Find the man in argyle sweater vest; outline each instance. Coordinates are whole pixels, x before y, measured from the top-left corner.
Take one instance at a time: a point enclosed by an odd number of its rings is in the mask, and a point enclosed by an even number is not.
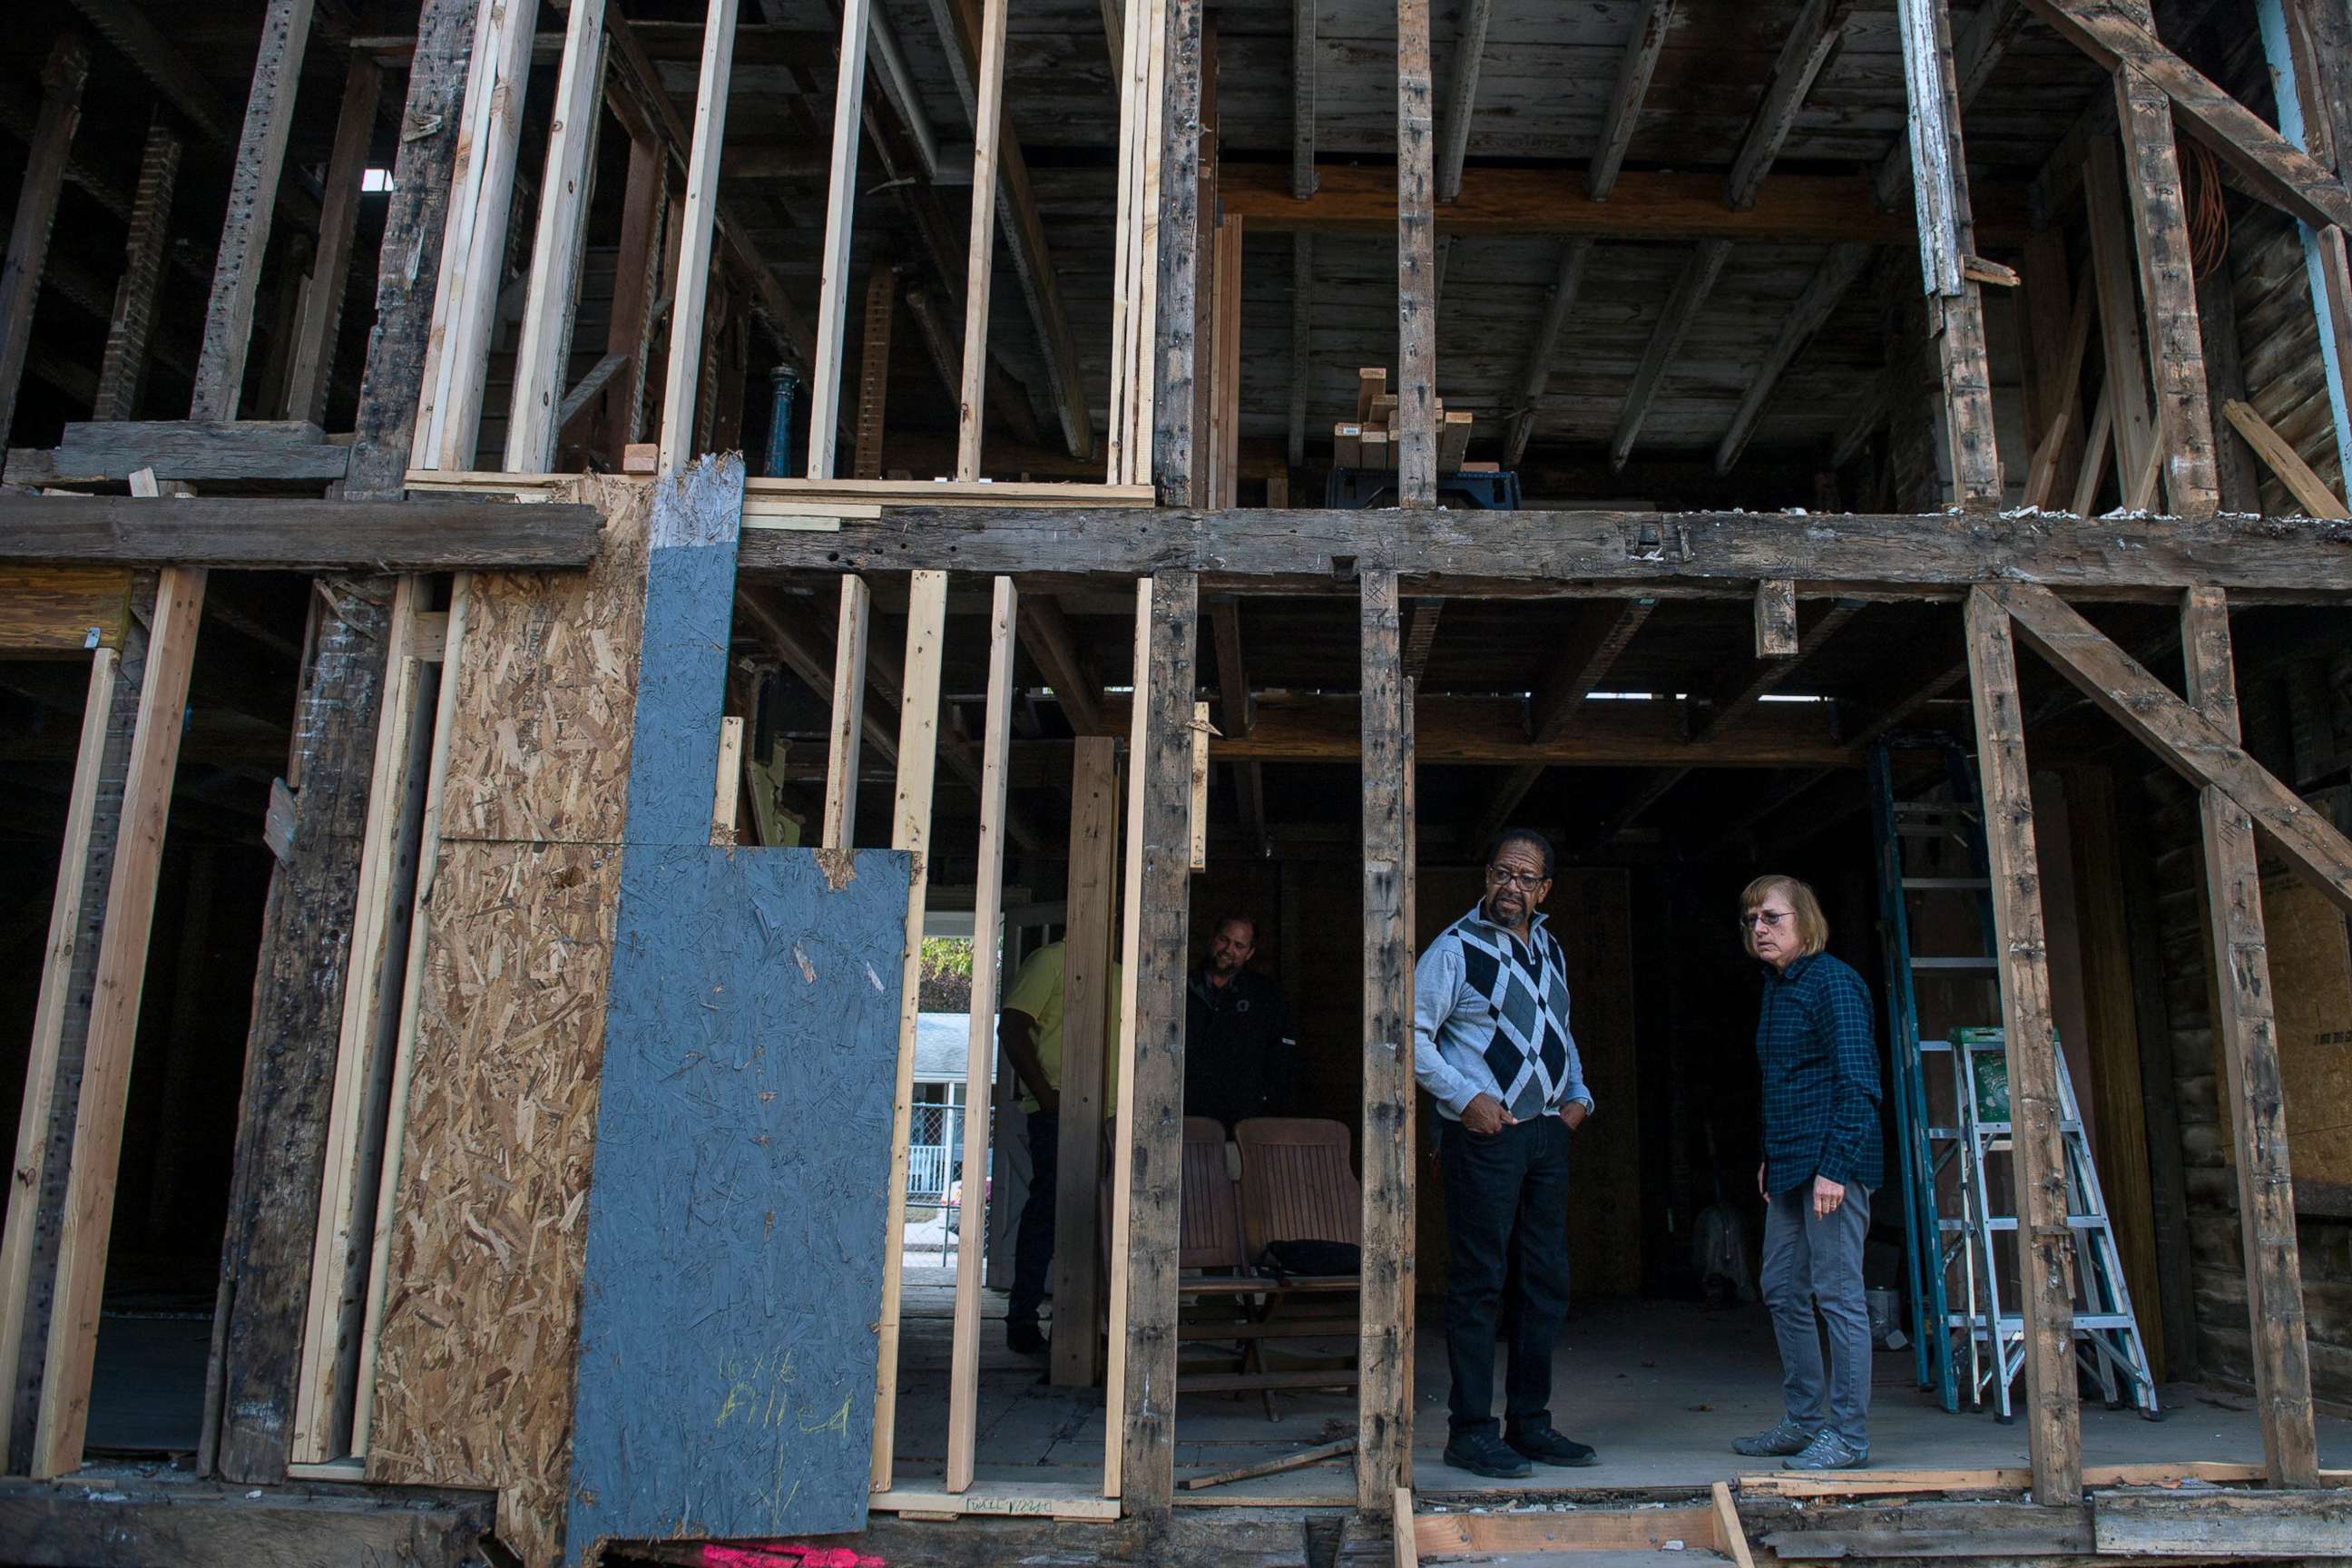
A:
[[[1554,1431],[1549,1409],[1554,1347],[1569,1300],[1566,1230],[1570,1141],[1594,1108],[1570,1026],[1570,1000],[1562,952],[1537,910],[1550,890],[1554,859],[1549,842],[1529,830],[1503,833],[1487,857],[1485,899],[1429,944],[1415,968],[1415,1079],[1437,1104],[1449,1247],[1445,1324],[1452,1387],[1447,1464],[1484,1476],[1507,1479],[1529,1475],[1532,1464],[1585,1466],[1597,1462],[1593,1450]],[[1504,1422],[1499,1431],[1492,1406],[1496,1331],[1507,1287],[1512,1294]]]

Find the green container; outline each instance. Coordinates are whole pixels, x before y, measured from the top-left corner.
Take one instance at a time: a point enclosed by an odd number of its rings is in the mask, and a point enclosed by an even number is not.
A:
[[[1971,1051],[1977,1090],[1977,1117],[1982,1122],[2006,1122],[2011,1120],[2008,1065],[2002,1050],[2006,1042],[2003,1029],[1978,1027],[1957,1030],[1955,1043],[1959,1048]]]

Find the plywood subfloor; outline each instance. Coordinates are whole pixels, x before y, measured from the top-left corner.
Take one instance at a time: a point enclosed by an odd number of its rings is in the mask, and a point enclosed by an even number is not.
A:
[[[1425,1499],[1512,1490],[1627,1490],[1699,1488],[1763,1468],[1729,1451],[1730,1441],[1770,1424],[1780,1412],[1779,1367],[1769,1322],[1760,1305],[1712,1312],[1694,1303],[1620,1299],[1590,1303],[1574,1312],[1558,1353],[1554,1413],[1559,1429],[1599,1448],[1601,1463],[1587,1469],[1539,1469],[1527,1482],[1496,1483],[1444,1466],[1448,1376],[1434,1303],[1424,1309],[1417,1354],[1415,1490]],[[986,1292],[980,1418],[981,1476],[987,1481],[1084,1483],[1099,1476],[1105,1426],[1100,1391],[1055,1390],[1042,1382],[1043,1363],[1013,1355],[1003,1344],[1001,1293]],[[2082,1413],[2084,1461],[2095,1466],[2185,1458],[2259,1463],[2262,1443],[2249,1399],[2183,1384],[2163,1389],[2164,1422],[2090,1404]],[[1353,1394],[1339,1392],[1277,1394],[1278,1420],[1268,1423],[1257,1397],[1182,1397],[1176,1428],[1178,1478],[1239,1467],[1347,1435],[1357,1415]],[[1874,1468],[1988,1468],[2027,1464],[2025,1428],[1969,1412],[1947,1415],[1913,1385],[1909,1351],[1876,1358],[1872,1416]],[[902,1485],[936,1484],[945,1458],[947,1344],[953,1296],[943,1272],[909,1270],[897,1445]],[[1353,1469],[1347,1459],[1177,1496],[1178,1506],[1302,1506],[1353,1504]],[[2352,1466],[2352,1421],[2320,1419],[2322,1465]]]

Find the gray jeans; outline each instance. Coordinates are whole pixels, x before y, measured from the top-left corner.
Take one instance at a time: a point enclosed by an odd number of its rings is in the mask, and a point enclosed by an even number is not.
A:
[[[1769,1199],[1759,1288],[1769,1309],[1784,1373],[1784,1400],[1788,1416],[1810,1431],[1825,1427],[1856,1448],[1866,1448],[1865,1423],[1870,1392],[1872,1347],[1863,1278],[1863,1252],[1869,1224],[1869,1191],[1857,1185],[1847,1185],[1843,1202],[1825,1218],[1814,1217],[1811,1181]],[[1828,1333],[1830,1364],[1826,1379],[1816,1310]]]

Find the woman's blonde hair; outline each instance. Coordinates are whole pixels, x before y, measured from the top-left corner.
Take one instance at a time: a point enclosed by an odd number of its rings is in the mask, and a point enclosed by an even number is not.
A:
[[[1825,950],[1829,932],[1827,921],[1815,892],[1807,882],[1783,874],[1767,874],[1750,882],[1741,894],[1742,942],[1750,956],[1755,956],[1754,928],[1748,919],[1775,889],[1784,892],[1790,903],[1801,955],[1810,957]]]

